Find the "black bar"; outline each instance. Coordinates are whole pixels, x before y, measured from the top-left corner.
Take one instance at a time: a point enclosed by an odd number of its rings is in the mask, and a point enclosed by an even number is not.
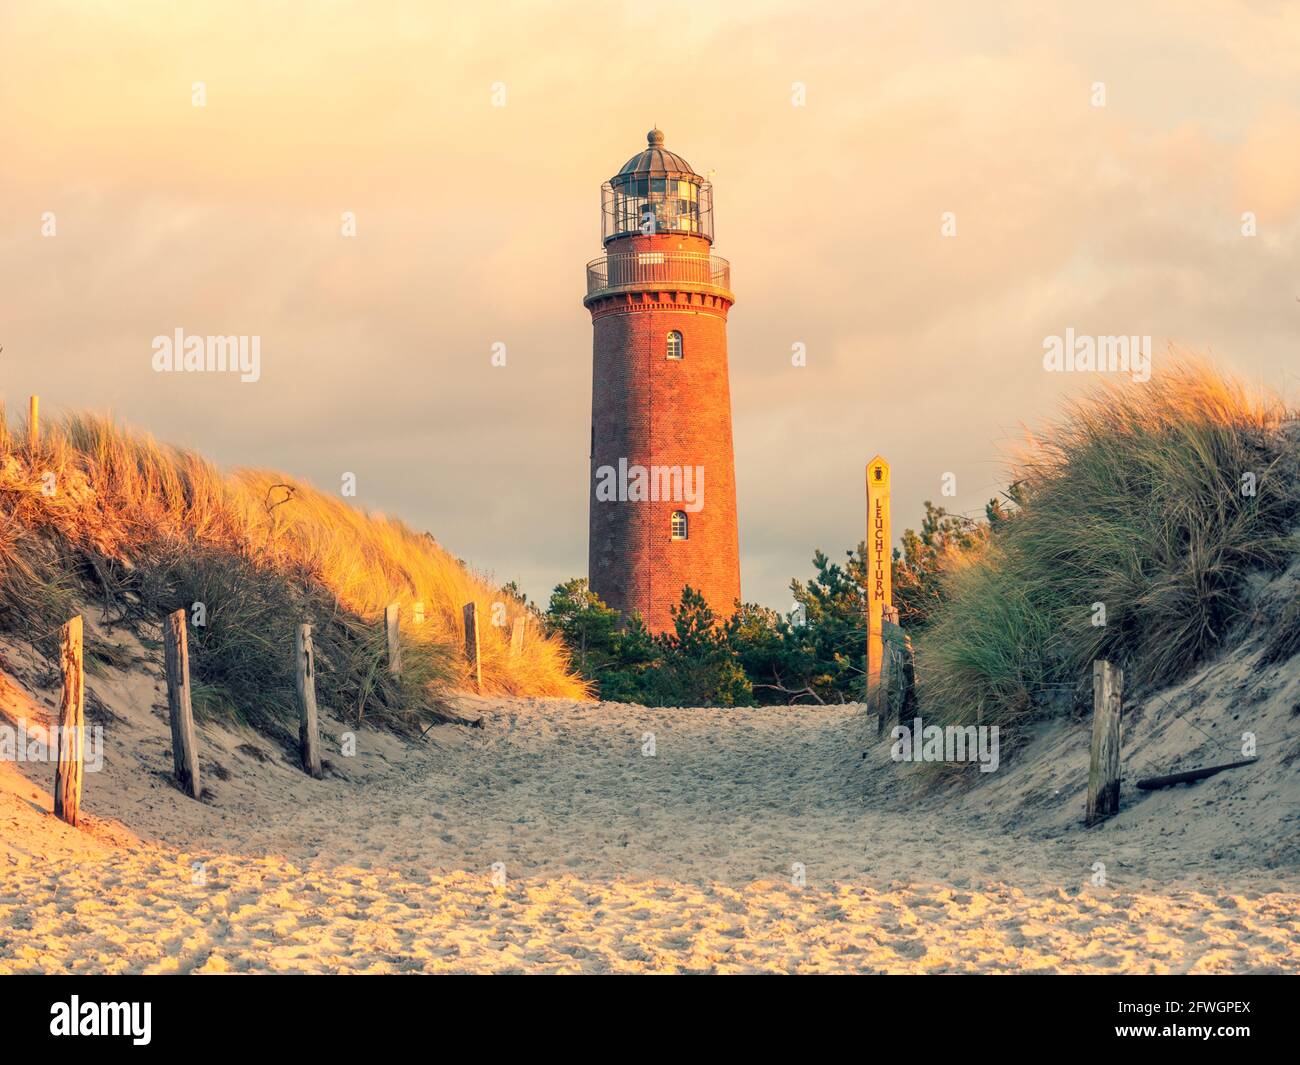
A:
[[[199,1050],[203,1059],[227,1051],[288,1052],[334,1058],[354,1050],[375,1053],[402,1043],[487,1059],[515,1046],[537,1055],[565,1048],[610,1047],[608,1031],[622,1028],[635,1045],[676,1057],[705,1037],[738,1046],[757,1038],[770,1050],[783,1038],[809,1054],[824,1046],[857,1047],[865,1059],[891,1045],[923,1052],[952,1048],[996,1053],[1037,1047],[1055,1056],[1126,1045],[1177,1051],[1180,1059],[1196,1044],[1216,1055],[1284,1048],[1294,1039],[1294,986],[1275,976],[869,976],[863,979],[748,979],[743,988],[718,981],[584,978],[580,988],[558,979],[505,978],[489,983],[464,977],[279,976],[194,979],[181,976],[12,977],[0,982],[8,1015],[0,1047],[89,1050],[110,1044],[126,1053]],[[75,995],[84,1026],[105,1017],[97,1003],[130,1003],[149,1008],[148,1043],[138,1043],[139,1035],[53,1035],[69,1014]]]

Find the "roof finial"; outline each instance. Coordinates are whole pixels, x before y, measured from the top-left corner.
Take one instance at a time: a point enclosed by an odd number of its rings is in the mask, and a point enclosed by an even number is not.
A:
[[[662,148],[664,141],[664,135],[662,131],[658,129],[657,124],[647,135],[647,141],[650,148]]]

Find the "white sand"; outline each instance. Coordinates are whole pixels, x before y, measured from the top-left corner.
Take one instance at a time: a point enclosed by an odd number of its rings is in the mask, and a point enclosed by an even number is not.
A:
[[[0,973],[75,972],[801,971],[1299,972],[1300,886],[1294,862],[1243,852],[1216,859],[1216,836],[1234,831],[1192,788],[1156,821],[1134,808],[1103,829],[1078,828],[1078,727],[1043,740],[1062,747],[1060,788],[1046,817],[1034,816],[1041,765],[1031,759],[996,782],[1004,791],[1025,778],[1018,795],[998,798],[999,824],[981,788],[960,799],[905,800],[897,770],[874,744],[863,759],[862,716],[856,709],[665,710],[592,703],[462,700],[464,711],[485,716],[483,729],[441,726],[419,745],[363,731],[355,758],[338,755],[339,722],[327,722],[326,756],[342,774],[312,782],[262,737],[208,727],[199,736],[208,801],[196,804],[166,783],[170,746],[158,677],[138,669],[89,683],[122,720],[108,726],[108,767],[86,779],[87,828],[74,832],[49,816],[52,767],[0,765]],[[54,692],[39,690],[39,664],[20,646],[0,644],[10,683],[0,685],[0,712],[31,720],[53,707]],[[1107,886],[1092,884],[1097,861],[1107,863]],[[1016,803],[1025,811],[1019,829],[1005,823]],[[654,733],[656,754],[641,754],[646,732]],[[493,885],[493,863],[504,863],[504,886]]]

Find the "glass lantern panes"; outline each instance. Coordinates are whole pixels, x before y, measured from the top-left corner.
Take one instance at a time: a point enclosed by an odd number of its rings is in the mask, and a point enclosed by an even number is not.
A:
[[[602,187],[603,209],[602,237],[606,242],[621,236],[667,232],[681,232],[701,235],[712,241],[711,186],[680,179],[664,178],[628,177],[618,179]]]

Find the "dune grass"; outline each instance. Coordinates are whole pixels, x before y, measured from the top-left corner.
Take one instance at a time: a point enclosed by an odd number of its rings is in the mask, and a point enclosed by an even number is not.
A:
[[[11,432],[0,411],[0,627],[44,639],[87,600],[101,602],[110,617],[155,622],[170,610],[203,604],[206,624],[189,627],[196,707],[202,713],[233,715],[265,730],[287,730],[294,724],[293,632],[301,620],[314,624],[320,701],[348,719],[407,725],[439,715],[440,691],[470,687],[462,646],[462,606],[473,600],[480,610],[484,693],[581,697],[586,693],[557,638],[545,638],[530,615],[522,655],[509,654],[510,623],[525,609],[424,535],[388,518],[364,513],[293,478],[256,469],[224,473],[201,457],[125,430],[102,418],[77,414],[43,425],[39,446],[31,450],[25,424]],[[403,677],[389,678],[381,622],[384,607],[394,601],[403,607]],[[413,605],[422,601],[426,620],[415,625]]]
[[[1171,683],[1219,646],[1251,608],[1244,588],[1250,572],[1283,566],[1299,549],[1293,531],[1300,513],[1297,445],[1281,428],[1287,413],[1279,398],[1249,388],[1200,361],[1181,356],[1146,384],[1103,385],[1067,405],[1062,415],[1027,445],[1012,467],[1024,503],[978,549],[950,563],[944,578],[943,607],[916,647],[924,716],[946,722],[1007,724],[1026,714],[1088,698],[1090,663],[1099,657],[1118,662],[1134,683]]]

